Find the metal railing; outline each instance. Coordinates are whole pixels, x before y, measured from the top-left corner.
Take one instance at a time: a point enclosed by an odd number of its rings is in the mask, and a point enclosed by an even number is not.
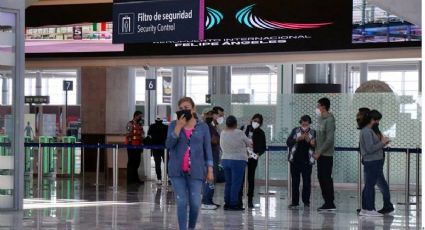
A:
[[[82,152],[82,156],[81,156],[84,166],[84,149],[97,149],[96,168],[96,186],[99,186],[100,156],[100,149],[112,149],[112,160],[113,180],[112,187],[115,193],[117,192],[118,186],[118,153],[119,149],[148,149],[153,150],[158,149],[165,149],[165,146],[161,145],[151,145],[137,146],[121,144],[100,144],[64,143],[25,143],[25,148],[31,148],[38,147],[38,173],[37,177],[38,181],[39,191],[42,184],[43,175],[42,168],[42,160],[43,148],[65,148],[69,147],[74,148],[81,148]],[[406,155],[405,176],[405,183],[404,187],[405,193],[405,199],[406,211],[409,211],[410,201],[410,179],[411,167],[410,160],[411,154],[416,154],[416,200],[417,210],[419,210],[419,192],[420,165],[419,156],[422,152],[422,148],[386,148],[384,152],[391,153],[402,153]],[[265,190],[264,195],[267,196],[271,195],[269,188],[269,156],[270,152],[277,152],[288,151],[288,146],[268,146],[265,155]],[[359,155],[358,166],[358,178],[357,182],[358,198],[358,205],[361,209],[362,170],[362,166],[360,158],[359,148],[336,147],[335,152],[354,152]],[[168,178],[167,167],[164,168],[163,186],[168,187]],[[389,176],[390,168],[389,161],[391,154],[387,154],[387,169],[386,173],[388,183],[390,179]],[[290,198],[291,194],[290,171],[288,166],[288,193]],[[168,163],[168,154],[164,154],[165,156],[164,162]],[[82,171],[84,178],[84,168]],[[71,165],[74,167],[75,162]]]

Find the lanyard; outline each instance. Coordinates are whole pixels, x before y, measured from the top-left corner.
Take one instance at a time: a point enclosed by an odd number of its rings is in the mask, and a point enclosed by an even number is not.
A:
[[[187,140],[187,144],[189,152],[188,153],[188,157],[189,171],[190,173],[191,159],[191,146],[190,148],[191,139],[198,125],[198,121],[197,119],[195,126],[192,131],[188,139]]]

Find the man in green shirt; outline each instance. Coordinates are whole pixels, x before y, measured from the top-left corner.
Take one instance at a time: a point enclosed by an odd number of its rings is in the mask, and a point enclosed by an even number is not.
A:
[[[329,112],[330,106],[330,100],[327,98],[321,98],[318,102],[316,110],[316,114],[318,115],[318,125],[316,135],[316,147],[314,156],[317,161],[318,178],[322,192],[322,196],[325,202],[317,211],[332,211],[337,209],[334,203],[334,189],[332,176],[333,160],[334,151],[335,127],[335,119],[333,115]]]

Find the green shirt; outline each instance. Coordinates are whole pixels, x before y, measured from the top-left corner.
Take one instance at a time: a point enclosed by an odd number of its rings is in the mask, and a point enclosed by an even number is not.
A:
[[[330,113],[328,115],[319,117],[318,120],[318,126],[316,132],[316,153],[318,153],[322,155],[323,156],[333,156],[334,152],[335,134],[335,120],[334,116]]]

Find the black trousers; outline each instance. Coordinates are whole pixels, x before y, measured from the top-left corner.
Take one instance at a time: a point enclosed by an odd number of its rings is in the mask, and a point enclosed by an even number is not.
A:
[[[249,159],[248,160],[248,194],[247,192],[248,200],[251,201],[254,195],[255,179],[255,175],[256,169],[258,165],[258,160],[256,160],[251,158]]]
[[[155,169],[157,177],[158,180],[162,180],[162,173],[161,166],[161,162],[164,162],[164,150],[152,150],[152,154],[154,158],[155,165]]]
[[[299,193],[300,179],[302,175],[303,184],[302,193],[302,200],[305,205],[310,205],[311,183],[312,166],[309,164],[296,164],[292,163],[291,162],[290,167],[292,182],[292,204],[295,205],[299,205],[299,197],[300,195]]]
[[[142,150],[136,149],[127,149],[128,158],[127,169],[127,183],[137,183],[141,182],[139,178],[138,171],[141,161],[141,156]]]
[[[333,162],[333,157],[325,156],[320,156],[317,162],[318,178],[320,185],[322,193],[322,196],[325,202],[325,205],[334,205],[334,190],[332,174]]]

